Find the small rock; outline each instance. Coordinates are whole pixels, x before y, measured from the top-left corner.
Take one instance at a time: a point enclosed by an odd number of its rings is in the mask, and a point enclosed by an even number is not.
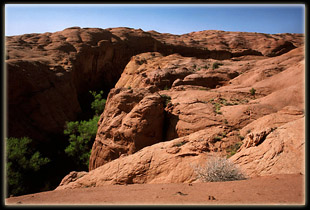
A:
[[[179,191],[176,193],[174,194],[176,195],[180,195],[184,196],[189,195],[184,193],[183,193]]]
[[[216,198],[214,196],[210,195],[208,196],[208,200],[216,200]]]

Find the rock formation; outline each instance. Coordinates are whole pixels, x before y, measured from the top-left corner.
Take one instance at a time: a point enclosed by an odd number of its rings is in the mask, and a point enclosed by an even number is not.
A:
[[[218,144],[218,151],[222,150],[236,142],[237,131],[250,123],[267,115],[268,116],[290,105],[302,114],[303,104],[303,68],[302,63],[304,58],[300,57],[303,49],[297,49],[277,57],[264,59],[265,65],[261,64],[263,60],[253,60],[250,66],[248,61],[222,61],[222,65],[215,69],[207,67],[218,61],[211,59],[186,58],[176,54],[166,56],[156,53],[145,53],[134,56],[125,68],[120,79],[116,84],[117,88],[123,87],[134,96],[134,91],[144,87],[156,92],[160,95],[167,95],[171,100],[165,109],[164,136],[152,141],[156,142],[165,141],[188,135],[197,131],[218,126],[224,126],[223,134],[218,137],[228,140],[220,140]],[[105,154],[116,153],[105,145],[110,140],[100,133],[111,134],[105,130],[110,128],[106,115],[117,116],[119,112],[113,98],[115,89],[110,92],[109,103],[113,104],[113,109],[107,109],[101,117],[104,121],[99,121],[98,131],[91,155],[90,171],[112,159],[105,158]],[[270,126],[269,130],[252,137],[251,141],[247,141],[244,145],[257,145],[274,129]],[[119,130],[123,120],[128,120],[123,117],[114,117],[113,128]],[[299,86],[299,91],[294,94],[290,94],[286,96],[276,94],[277,92],[292,91]],[[119,141],[126,141],[124,137],[114,134],[118,139],[114,141],[114,146]],[[253,96],[250,92],[251,87],[255,87],[260,91]],[[141,123],[140,119],[131,119],[131,126]],[[197,79],[188,85],[186,78],[200,78],[206,79]],[[289,75],[295,84],[286,82]],[[246,79],[253,80],[250,87]],[[119,152],[113,159],[117,158],[124,152]],[[289,59],[293,61],[288,65],[284,65]],[[245,62],[248,68],[240,68]],[[215,85],[211,85],[218,81],[226,81]],[[170,84],[180,83],[178,86]],[[273,81],[279,81],[276,85]],[[140,111],[144,108],[139,106]],[[125,152],[131,155],[132,152]],[[243,132],[240,136],[245,136]],[[145,62],[140,63],[141,59]]]
[[[300,34],[270,34],[216,31],[203,31],[180,35],[162,34],[155,31],[145,32],[139,29],[121,28],[100,29],[72,27],[59,32],[6,37],[6,60],[8,79],[8,135],[18,137],[26,135],[43,142],[51,134],[61,134],[66,121],[75,120],[81,112],[85,111],[88,98],[87,94],[89,90],[103,89],[108,95],[106,107],[100,117],[96,139],[92,148],[89,167],[90,171],[81,174],[74,172],[65,177],[57,189],[98,186],[110,184],[190,182],[198,181],[193,168],[204,163],[209,156],[218,154],[225,155],[230,147],[243,143],[239,150],[230,159],[239,165],[247,176],[283,173],[304,173],[304,105],[305,85],[304,36]]]
[[[9,123],[8,130],[9,136],[21,137],[27,135],[34,138],[43,140],[51,133],[59,133],[63,128],[65,121],[75,120],[80,112],[85,109],[85,101],[89,100],[88,89],[103,89],[107,92],[115,85],[131,57],[143,52],[159,52],[164,56],[175,53],[185,56],[203,58],[225,59],[247,55],[256,55],[275,56],[299,47],[303,44],[303,36],[299,34],[276,34],[272,35],[255,33],[212,31],[195,32],[183,35],[161,34],[154,31],[145,32],[139,29],[123,28],[111,28],[105,29],[72,27],[55,33],[31,34],[6,37],[6,61],[8,76],[8,119]],[[193,75],[184,80],[189,84],[205,78],[200,75]],[[219,77],[224,80],[225,75]]]

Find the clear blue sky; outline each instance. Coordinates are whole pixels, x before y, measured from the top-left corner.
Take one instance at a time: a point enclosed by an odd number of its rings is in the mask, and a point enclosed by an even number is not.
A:
[[[105,28],[116,27],[121,27],[140,28],[145,31],[154,30],[163,33],[182,34],[195,31],[210,30],[217,30],[268,33],[305,33],[305,6],[302,4],[277,4],[273,5],[267,4],[257,4],[243,5],[234,4],[230,5],[224,4],[220,5],[210,4],[144,4],[137,5],[133,4],[46,4],[38,5],[34,4],[5,4],[5,36],[25,34],[26,33],[39,33],[60,31],[64,29],[72,26]]]

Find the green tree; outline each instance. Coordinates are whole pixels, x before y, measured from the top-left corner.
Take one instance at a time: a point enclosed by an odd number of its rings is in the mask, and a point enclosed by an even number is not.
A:
[[[96,114],[93,118],[87,121],[77,121],[67,122],[64,132],[65,135],[69,135],[69,145],[65,150],[66,153],[77,161],[77,164],[88,168],[89,163],[89,159],[91,152],[92,145],[95,139],[97,131],[97,125],[99,118]]]
[[[103,111],[105,107],[106,99],[103,98],[103,91],[101,91],[98,93],[95,91],[89,91],[93,96],[94,97],[94,101],[91,104],[91,109],[93,109],[94,110],[96,115],[100,115]]]
[[[19,138],[14,138],[12,137],[7,139],[6,144],[6,149],[7,162],[6,167],[7,173],[8,195],[18,195],[27,193],[29,183],[31,183],[27,178],[34,176],[35,172],[39,171],[42,166],[51,161],[48,158],[42,157],[39,151],[35,151],[31,145],[33,140],[27,137]]]
[[[89,159],[91,152],[92,145],[95,139],[98,127],[97,123],[100,117],[99,116],[103,111],[105,107],[106,99],[103,98],[103,90],[98,93],[95,91],[88,91],[94,96],[94,100],[91,104],[91,108],[95,111],[95,115],[89,120],[67,122],[65,127],[64,134],[69,136],[69,145],[65,148],[65,153],[72,158],[73,158],[77,165],[86,170],[88,169]]]

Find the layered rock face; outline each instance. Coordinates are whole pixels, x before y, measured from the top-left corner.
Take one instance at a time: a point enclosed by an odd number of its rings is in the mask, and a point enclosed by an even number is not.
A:
[[[247,177],[281,173],[304,173],[304,108],[305,83],[303,35],[297,34],[267,34],[217,31],[202,31],[182,35],[162,34],[152,31],[147,32],[128,28],[90,29],[74,27],[60,32],[7,37],[7,55],[9,114],[9,135],[18,137],[27,134],[43,141],[48,134],[62,132],[65,121],[74,120],[83,110],[87,100],[86,93],[92,89],[103,89],[109,92],[105,109],[98,122],[98,130],[91,154],[89,167],[90,171],[81,173],[73,172],[65,178],[57,189],[98,186],[109,184],[198,182],[194,168],[204,164],[207,158],[214,155],[225,155],[238,144],[243,144],[230,159],[239,165]]]
[[[75,120],[77,116],[86,105],[89,100],[88,90],[104,89],[108,92],[110,88],[114,86],[120,75],[124,67],[132,55],[152,49],[155,41],[144,32],[125,28],[105,30],[101,29],[82,29],[78,27],[72,27],[59,32],[39,34],[27,34],[19,36],[6,37],[8,85],[9,129],[9,136],[14,136],[19,137],[25,135],[38,139],[44,139],[41,134],[57,133],[62,132],[65,121]],[[130,31],[137,31],[133,34],[129,34]]]
[[[26,135],[36,139],[43,140],[52,133],[57,134],[62,132],[65,121],[75,120],[78,114],[87,107],[87,101],[91,100],[87,90],[104,89],[108,93],[118,80],[124,68],[132,56],[144,52],[160,52],[163,56],[178,53],[183,56],[203,58],[226,59],[243,55],[258,55],[275,56],[291,50],[302,45],[304,36],[296,34],[280,34],[272,35],[253,33],[215,31],[204,31],[181,35],[161,34],[154,31],[145,32],[139,29],[123,28],[113,28],[105,29],[73,27],[54,33],[32,34],[6,37],[6,59],[8,87],[8,119],[9,123],[8,130],[9,136],[21,137]],[[187,82],[192,84],[199,80],[205,81],[207,79],[194,76],[189,77]]]
[[[114,91],[121,91],[129,100],[123,104],[132,104],[130,98],[135,96],[135,91],[143,89],[154,92],[161,96],[168,96],[170,100],[166,102],[165,118],[157,118],[160,123],[163,119],[163,137],[154,137],[153,142],[165,141],[188,135],[206,128],[212,129],[218,126],[223,127],[222,132],[218,134],[215,152],[224,152],[227,148],[240,140],[240,136],[246,137],[246,133],[241,133],[242,129],[252,122],[291,106],[297,110],[299,118],[303,116],[304,96],[303,88],[304,86],[303,49],[299,48],[275,58],[267,58],[263,59],[259,57],[250,61],[246,59],[242,61],[222,61],[218,68],[212,68],[213,64],[219,62],[213,59],[206,59],[188,58],[175,54],[164,56],[158,53],[144,53],[133,57],[124,70],[120,79],[116,84],[116,88],[111,91],[108,103],[113,107],[107,107],[100,120],[96,141],[93,146],[89,170],[92,170],[118,157],[123,153],[130,154],[134,153],[118,149],[119,142],[128,142],[125,137],[119,135],[117,131],[124,132],[120,127],[124,122],[132,127],[138,127],[141,121],[138,117],[130,118],[130,124],[125,116],[118,116],[119,111],[115,103],[119,103],[119,99],[115,97]],[[112,137],[117,139],[110,143],[111,135],[108,131],[112,127],[117,130]],[[255,94],[251,95],[250,88],[258,89]],[[150,120],[150,125],[158,130],[159,126],[153,126],[154,121]],[[135,107],[142,111],[146,109],[142,105]],[[287,115],[284,122],[293,120]],[[115,116],[113,121],[109,116]],[[279,126],[275,121],[274,127]],[[135,139],[135,135],[129,134]],[[289,93],[284,96],[283,92]],[[290,93],[295,90],[294,95]],[[114,145],[112,150],[110,145]],[[112,153],[114,158],[111,159]],[[119,154],[115,154],[117,150]]]
[[[164,112],[162,98],[156,94],[151,94],[148,90],[142,89],[126,90],[128,89],[113,89],[110,93],[107,102],[106,111],[101,116],[98,123],[99,126],[95,142],[92,149],[92,155],[90,159],[90,170],[119,157],[123,154],[132,154],[144,147],[154,144],[162,140],[164,116]]]

